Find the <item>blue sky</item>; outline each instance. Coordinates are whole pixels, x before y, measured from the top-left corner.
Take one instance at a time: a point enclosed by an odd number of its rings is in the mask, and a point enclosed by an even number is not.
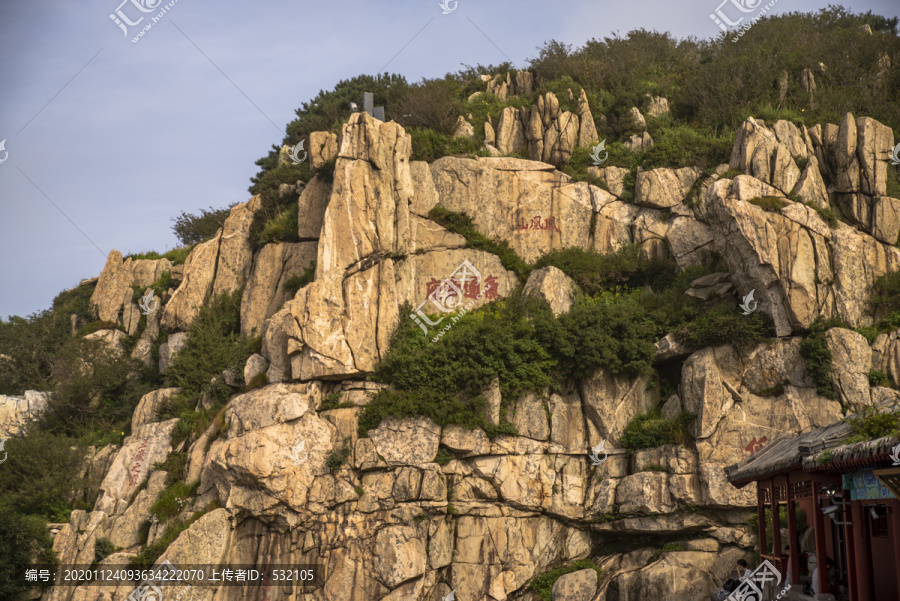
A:
[[[578,46],[588,40],[641,27],[686,36],[709,37],[719,33],[709,16],[721,0],[644,0],[640,2],[504,0],[458,0],[455,11],[444,16],[437,0],[311,2],[302,0],[270,0],[259,3],[224,0],[180,0],[135,44],[130,39],[171,0],[104,0],[55,1],[0,2],[0,138],[9,154],[0,167],[0,316],[25,315],[48,307],[55,294],[101,272],[107,252],[164,251],[177,245],[170,219],[181,212],[245,201],[250,178],[258,169],[253,163],[283,138],[283,130],[300,104],[343,79],[385,69],[405,75],[410,82],[455,71],[463,65],[496,64],[508,59],[523,68],[545,40],[555,39]],[[900,14],[895,0],[853,0],[852,10],[894,16]],[[829,3],[810,0],[779,0],[772,12],[818,10]],[[145,19],[125,36],[109,15],[119,9],[130,20]],[[145,15],[135,6],[157,9]]]

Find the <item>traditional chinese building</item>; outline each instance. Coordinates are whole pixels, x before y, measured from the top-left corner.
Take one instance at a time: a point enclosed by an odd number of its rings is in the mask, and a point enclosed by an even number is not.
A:
[[[757,489],[757,513],[761,560],[769,560],[786,577],[789,572],[793,586],[789,599],[840,599],[852,601],[900,601],[900,463],[892,459],[893,448],[900,442],[895,436],[850,444],[841,444],[852,432],[849,424],[842,421],[803,434],[778,437],[753,455],[724,469],[729,480],[738,489],[755,482]],[[809,582],[816,564],[819,595],[812,597],[804,595],[802,583]],[[787,515],[787,534],[782,533],[780,514],[783,507]],[[800,510],[808,526],[804,532],[798,531]],[[825,571],[826,557],[835,561],[834,570]],[[771,524],[771,540],[767,540],[767,519]]]

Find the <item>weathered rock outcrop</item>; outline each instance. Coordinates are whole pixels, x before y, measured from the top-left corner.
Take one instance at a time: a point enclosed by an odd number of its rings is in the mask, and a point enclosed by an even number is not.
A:
[[[117,323],[121,323],[121,314],[123,307],[130,306],[133,292],[132,286],[136,285],[144,287],[149,286],[158,280],[164,272],[172,270],[172,263],[166,259],[150,260],[142,260],[124,259],[119,251],[113,250],[109,255],[90,301],[91,306],[95,309],[99,320]]]
[[[0,395],[0,441],[21,433],[30,420],[37,418],[47,407],[49,393],[33,391],[28,390],[21,396],[14,396]]]
[[[744,173],[725,180],[726,164],[698,183],[699,169],[656,169],[637,173],[632,205],[623,167],[593,169],[609,190],[572,180],[554,167],[573,147],[597,136],[583,108],[567,114],[550,93],[530,109],[505,109],[496,128],[497,146],[543,160],[444,157],[430,164],[409,161],[411,140],[402,127],[356,112],[337,137],[315,134],[321,162],[335,158],[334,180],[316,176],[299,191],[301,243],[270,243],[251,253],[247,234],[256,201],[236,206],[218,236],[192,250],[177,290],[162,311],[163,328],[184,330],[211,293],[243,289],[242,332],[263,337],[262,352],[249,358],[243,374],[257,388],[235,395],[201,436],[171,446],[176,421],[158,422],[160,409],[179,389],[162,389],[143,396],[133,416],[131,436],[92,455],[102,492],[92,512],[76,511],[55,537],[62,563],[91,563],[99,537],[124,548],[105,562],[125,563],[175,522],[143,525],[146,514],[165,489],[167,474],[154,467],[174,452],[197,496],[184,499],[178,519],[200,517],[171,543],[164,556],[173,563],[316,564],[323,566],[323,582],[297,599],[368,601],[372,599],[434,601],[454,590],[458,599],[532,600],[528,582],[549,569],[591,556],[601,572],[582,570],[563,576],[552,587],[555,601],[677,598],[704,601],[735,561],[753,552],[754,539],[745,522],[757,500],[754,486],[738,490],[729,484],[722,469],[752,454],[780,434],[801,432],[839,420],[845,406],[865,406],[900,393],[868,383],[873,369],[900,381],[900,330],[881,333],[872,345],[851,329],[833,328],[827,332],[836,400],[819,396],[800,353],[801,335],[817,317],[839,317],[852,327],[873,323],[870,294],[875,277],[900,269],[897,207],[880,182],[884,145],[893,139],[880,125],[864,118],[813,128],[748,119],[737,134],[730,166]],[[427,417],[388,418],[361,432],[359,415],[385,385],[364,379],[385,356],[391,334],[402,319],[413,319],[437,345],[454,312],[513,294],[523,283],[497,258],[426,218],[435,206],[468,214],[481,234],[506,241],[526,262],[568,246],[610,252],[634,242],[656,257],[672,257],[680,267],[724,261],[728,268],[693,280],[690,297],[734,301],[754,289],[760,310],[772,316],[779,337],[748,348],[687,348],[674,333],[658,341],[656,358],[673,379],[663,398],[654,375],[626,378],[599,370],[580,381],[504,399],[498,378],[484,392],[487,421],[506,435],[436,423]],[[652,409],[685,425],[684,443],[626,451],[628,424]],[[571,279],[553,266],[533,271],[521,292],[545,300],[557,315],[570,311],[577,294]],[[98,284],[96,307],[118,318],[137,269],[112,254]],[[677,552],[642,547],[625,553],[598,552],[598,542],[649,534],[684,541]],[[48,597],[58,601],[125,598],[133,586],[58,588]],[[503,97],[532,87],[531,74],[484,79],[489,91]],[[188,593],[198,598],[236,601],[267,590],[225,587]],[[818,208],[852,207],[835,229],[795,195]],[[160,369],[166,369],[186,336],[174,331],[160,350]],[[291,297],[283,290],[289,278],[300,275],[315,261],[314,278]],[[0,424],[21,424],[18,398]],[[663,114],[663,99],[651,99],[648,116]]]

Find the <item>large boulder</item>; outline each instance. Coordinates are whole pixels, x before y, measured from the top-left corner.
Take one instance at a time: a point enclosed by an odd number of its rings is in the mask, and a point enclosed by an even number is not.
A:
[[[872,368],[872,350],[864,336],[854,331],[842,328],[831,328],[824,334],[832,356],[831,365],[831,376],[834,389],[843,405],[857,410],[869,405],[871,401],[869,380],[868,375]]]
[[[216,440],[210,448],[200,481],[200,494],[215,487],[219,498],[230,507],[256,515],[283,515],[282,504],[294,512],[306,513],[309,494],[316,477],[330,473],[326,460],[330,452],[340,449],[343,443],[337,439],[335,426],[316,415],[315,408],[321,399],[321,391],[317,386],[275,384],[235,397],[230,403],[224,418],[231,423],[226,440]]]
[[[598,578],[597,571],[592,569],[584,569],[561,576],[552,586],[551,595],[552,601],[592,601],[596,593]]]
[[[50,393],[33,391],[28,390],[21,396],[14,396],[0,395],[0,440],[4,440],[11,436],[19,434],[30,421],[36,418],[46,409]]]
[[[502,154],[520,153],[526,149],[526,142],[522,125],[519,115],[519,111],[513,107],[505,107],[501,113],[496,132],[496,146]]]
[[[100,487],[101,493],[94,510],[109,514],[120,513],[152,469],[156,463],[165,461],[171,451],[171,435],[178,421],[176,418],[163,422],[148,423],[141,426],[125,439]]]
[[[105,265],[90,300],[90,304],[101,321],[106,321],[115,323],[120,322],[120,314],[125,306],[131,304],[133,284],[143,287],[149,286],[158,280],[163,273],[172,269],[172,264],[168,259],[148,260],[142,260],[124,259],[119,251],[113,250],[109,254]]]
[[[635,204],[642,206],[654,208],[669,208],[684,202],[688,191],[700,175],[700,170],[696,168],[685,168],[679,169],[659,168],[648,171],[642,171],[637,174],[635,192]]]
[[[577,287],[573,280],[559,269],[553,266],[534,270],[530,275],[523,290],[524,295],[539,298],[547,302],[555,316],[568,312],[574,301],[577,291]]]
[[[730,164],[730,169],[738,169],[774,187],[786,195],[793,190],[801,174],[787,147],[778,140],[777,135],[750,116],[742,125],[738,132],[733,146]]]
[[[335,133],[323,131],[311,132],[309,137],[310,143],[310,164],[313,169],[317,169],[327,162],[335,158],[338,150],[338,139]]]

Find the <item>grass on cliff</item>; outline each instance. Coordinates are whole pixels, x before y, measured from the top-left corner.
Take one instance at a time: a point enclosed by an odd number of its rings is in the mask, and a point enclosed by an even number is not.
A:
[[[234,391],[224,380],[222,372],[229,369],[238,383],[243,379],[243,366],[254,351],[259,339],[251,339],[240,334],[240,310],[242,291],[238,290],[231,293],[222,293],[203,306],[189,328],[183,347],[175,356],[165,375],[166,384],[179,387],[183,390],[168,400],[160,410],[160,420],[178,417],[179,421],[173,434],[173,445],[193,435],[198,435],[210,424],[220,405],[224,403]],[[194,410],[200,400],[209,408],[200,411]]]
[[[668,420],[662,417],[658,408],[638,415],[627,424],[619,443],[625,448],[631,451],[646,448],[656,447],[667,444],[679,444],[686,447],[690,447],[694,440],[692,425],[696,416],[683,411],[675,420]]]

